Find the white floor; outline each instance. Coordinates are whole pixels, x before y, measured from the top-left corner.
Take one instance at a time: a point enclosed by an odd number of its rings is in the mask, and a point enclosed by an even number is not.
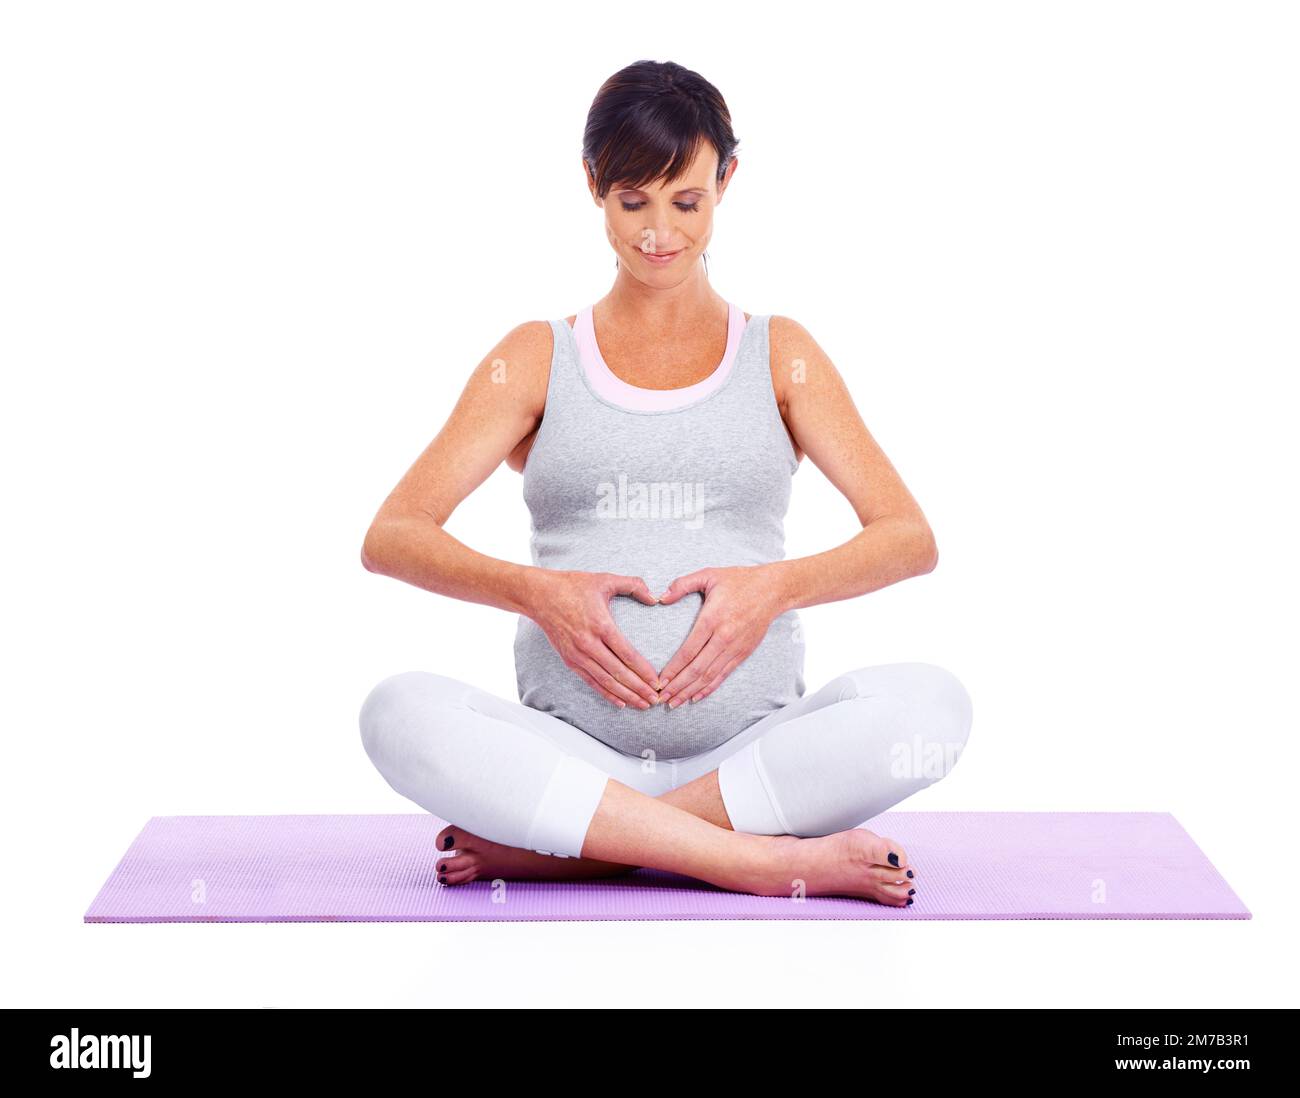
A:
[[[884,1006],[1197,1007],[1296,1006],[1296,963],[1280,919],[1238,923],[1003,922],[896,925],[865,923],[679,923],[128,926],[43,926],[38,949],[25,950],[5,982],[4,1005],[41,1006],[499,1006]]]

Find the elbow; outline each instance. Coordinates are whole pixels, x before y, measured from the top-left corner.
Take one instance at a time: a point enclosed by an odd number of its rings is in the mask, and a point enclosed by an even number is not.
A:
[[[414,551],[423,531],[420,527],[424,519],[411,512],[385,507],[373,519],[364,537],[360,552],[361,564],[368,572],[397,577],[403,573],[408,563],[407,558]]]
[[[367,572],[378,573],[380,569],[378,562],[380,558],[378,523],[372,523],[365,536],[360,552],[361,563]]]
[[[936,540],[927,522],[922,524],[917,553],[918,563],[917,574],[927,574],[934,571],[938,562],[938,554]]]

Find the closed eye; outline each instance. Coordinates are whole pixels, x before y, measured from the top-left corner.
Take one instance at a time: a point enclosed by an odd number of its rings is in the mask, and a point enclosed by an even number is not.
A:
[[[697,212],[699,209],[699,203],[697,202],[688,204],[684,203],[673,203],[676,207],[684,212]],[[635,203],[629,203],[625,201],[620,201],[624,211],[633,212],[642,208],[647,204],[645,202]]]

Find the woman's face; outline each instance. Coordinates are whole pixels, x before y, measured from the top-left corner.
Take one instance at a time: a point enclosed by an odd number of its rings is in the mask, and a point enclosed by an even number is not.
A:
[[[667,287],[683,281],[693,270],[711,238],[714,211],[738,163],[734,157],[721,184],[716,181],[718,158],[716,149],[706,140],[686,172],[670,183],[658,180],[636,189],[615,184],[605,200],[595,199],[605,210],[607,236],[624,270],[638,280],[657,287]],[[588,177],[588,186],[595,198],[595,186]]]

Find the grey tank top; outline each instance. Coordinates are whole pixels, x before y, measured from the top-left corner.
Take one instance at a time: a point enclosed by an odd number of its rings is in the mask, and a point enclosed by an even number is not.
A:
[[[532,563],[543,568],[616,573],[643,577],[653,594],[661,594],[673,579],[702,568],[767,563],[784,557],[784,519],[798,462],[776,402],[769,366],[769,316],[759,314],[746,323],[731,368],[721,385],[693,403],[674,409],[654,411],[624,408],[598,395],[583,369],[575,336],[566,319],[552,320],[553,352],[544,413],[523,472],[523,495],[531,515]],[[803,695],[803,636],[795,610],[777,616],[760,645],[705,699],[676,707],[618,708],[567,667],[535,621],[520,615],[514,646],[518,693],[522,704],[559,717],[624,754],[661,759],[685,758],[719,746],[765,715]],[[658,670],[664,666],[689,634],[704,598],[692,592],[673,604],[648,606],[628,596],[615,596],[610,607],[613,619],[632,645]]]

